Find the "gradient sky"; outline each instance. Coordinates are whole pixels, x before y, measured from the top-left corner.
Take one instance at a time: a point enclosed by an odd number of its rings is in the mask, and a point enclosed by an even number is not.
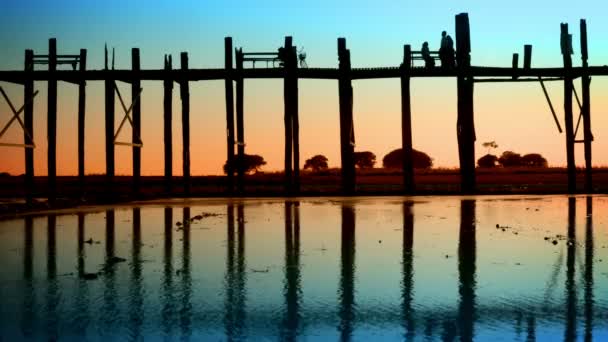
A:
[[[246,51],[272,51],[283,44],[284,36],[292,35],[296,46],[305,48],[310,67],[337,67],[336,38],[346,36],[353,67],[397,66],[402,59],[402,45],[410,43],[415,49],[428,39],[431,49],[437,49],[442,29],[454,36],[454,15],[468,11],[471,25],[472,61],[475,65],[510,66],[512,52],[523,54],[523,44],[534,45],[532,66],[560,66],[559,24],[567,21],[574,36],[574,65],[580,65],[579,42],[579,18],[587,18],[590,65],[608,65],[608,22],[605,18],[608,7],[605,1],[514,1],[504,2],[474,1],[318,1],[127,1],[26,1],[4,0],[0,16],[0,70],[19,70],[23,68],[24,49],[30,48],[41,54],[47,51],[49,37],[57,37],[59,54],[76,54],[81,47],[89,50],[89,69],[102,69],[104,43],[116,48],[116,68],[129,68],[131,47],[141,48],[142,68],[162,68],[163,54],[172,54],[177,61],[182,50],[190,53],[190,68],[223,67],[223,37],[229,36]],[[555,166],[565,165],[565,136],[558,133],[539,85],[535,83],[501,84],[477,84],[475,90],[475,115],[477,135],[477,158],[488,152],[480,146],[485,141],[495,140],[500,145],[496,153],[511,150],[521,153],[540,152]],[[433,157],[436,166],[453,167],[458,165],[456,134],[456,81],[452,79],[413,79],[412,84],[413,139],[415,148],[426,152]],[[400,146],[400,88],[398,79],[354,81],[354,110],[357,150],[375,152],[380,163],[383,155]],[[224,81],[191,82],[191,174],[218,174],[226,158]],[[245,80],[245,121],[246,153],[262,154],[268,162],[264,170],[279,170],[283,164],[283,80]],[[301,80],[299,84],[302,163],[314,154],[326,154],[331,166],[339,166],[338,81]],[[142,173],[147,175],[162,174],[162,82],[143,82],[142,105]],[[77,174],[77,90],[75,85],[60,83],[58,111],[58,175]],[[86,173],[105,173],[103,126],[103,84],[89,81],[87,104]],[[594,164],[608,166],[608,96],[608,78],[595,77],[592,83],[592,128],[594,135]],[[46,82],[37,82],[34,87],[40,91],[35,104],[35,173],[46,174]],[[23,174],[23,150],[0,146],[0,171]],[[174,172],[181,174],[181,127],[178,86],[174,91]],[[117,174],[131,174],[131,148],[116,146]],[[547,87],[563,126],[562,83],[554,82]],[[0,82],[17,106],[22,105],[22,87]],[[2,142],[22,142],[22,134],[15,124],[3,138]],[[0,100],[0,126],[8,120],[10,111],[4,100]],[[582,145],[576,147],[577,164],[583,165]],[[129,98],[130,85],[118,84],[123,94]],[[130,139],[130,130],[123,128],[122,140]],[[117,101],[116,122],[123,118]],[[574,83],[580,94],[580,80]]]

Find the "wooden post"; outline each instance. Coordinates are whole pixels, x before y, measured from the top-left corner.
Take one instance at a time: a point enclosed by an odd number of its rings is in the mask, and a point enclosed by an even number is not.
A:
[[[284,51],[283,56],[284,60],[283,61],[285,70],[284,83],[284,124],[285,134],[284,149],[285,153],[284,160],[284,187],[287,195],[292,195],[292,180],[293,160],[292,156],[293,146],[293,124],[292,101],[293,101],[291,88],[292,84],[291,80],[292,76],[290,74],[292,70],[291,61],[292,41],[292,37],[288,36],[285,39]]]
[[[225,67],[227,74],[225,81],[226,112],[227,134],[227,190],[228,194],[232,194],[234,190],[234,132],[234,103],[232,71],[233,67],[233,45],[231,37],[225,37]]]
[[[532,46],[533,45],[530,45],[526,44],[528,45],[524,45],[524,56],[523,67],[526,71],[527,70],[531,68]]]
[[[413,153],[412,138],[411,113],[410,86],[411,56],[411,45],[404,45],[404,53],[401,78],[401,101],[402,117],[401,128],[402,132],[403,174],[403,179],[404,193],[409,194],[414,193],[415,189],[414,178]]]
[[[167,77],[163,83],[164,94],[163,107],[164,140],[164,168],[165,192],[169,195],[172,191],[172,178],[173,174],[172,163],[172,112],[173,88],[173,78]],[[169,72],[172,68],[172,57],[165,55],[164,64],[164,71]]]
[[[350,52],[346,47],[346,42],[345,38],[338,38],[339,75],[339,98],[340,120],[341,165],[342,187],[342,191],[344,195],[352,195],[355,191],[355,177],[354,148],[355,142],[352,107],[353,95],[350,72],[351,68],[350,57]]]
[[[132,171],[133,175],[133,191],[136,196],[139,194],[140,187],[141,165],[141,99],[140,95],[141,87],[141,81],[137,78],[133,78],[131,84],[131,94],[133,122],[132,133],[132,143],[137,145],[132,146],[132,159],[133,167]],[[140,50],[137,48],[132,48],[132,70],[135,72],[140,70]]]
[[[587,28],[585,19],[581,19],[580,24],[580,38],[582,65],[583,71],[581,76],[582,88],[582,114],[583,118],[584,140],[585,172],[585,192],[589,193],[593,192],[592,171],[592,146],[593,136],[591,130],[590,96],[590,85],[591,79],[588,72],[588,59]]]
[[[28,145],[33,145],[33,140],[32,139],[34,134],[33,127],[33,114],[34,104],[33,100],[34,92],[34,81],[30,79],[24,82],[24,126],[27,133],[24,133],[24,143]],[[33,148],[25,148],[25,176],[26,198],[27,204],[32,203],[34,194],[34,152]],[[34,71],[34,55],[33,50],[26,50],[24,68],[25,71]]]
[[[56,195],[56,138],[57,116],[57,80],[54,74],[57,67],[57,47],[55,38],[49,39],[48,69],[51,74],[48,83],[48,105],[47,128],[48,150],[48,158],[47,162],[48,170],[48,196],[49,202],[54,202]]]
[[[115,149],[114,142],[115,98],[115,81],[107,79],[105,82],[105,138],[106,160],[106,169],[107,185],[111,196],[113,191],[113,187],[115,167]],[[107,47],[105,50],[105,70],[108,70],[108,58]]]
[[[83,77],[78,84],[78,174],[80,190],[81,195],[84,195],[85,191],[85,124],[86,92],[86,81]],[[79,66],[79,70],[82,72],[86,71],[87,53],[86,49],[80,49]]]
[[[516,80],[518,77],[517,70],[518,68],[519,54],[514,52],[512,62],[512,66],[514,73],[512,79]]]
[[[289,67],[290,79],[290,88],[292,128],[293,148],[293,194],[299,194],[300,188],[300,160],[299,137],[299,103],[298,78],[297,74],[298,64],[297,50],[294,45],[289,53],[290,63]]]
[[[476,188],[475,171],[475,139],[473,100],[473,86],[474,82],[473,77],[470,72],[470,34],[468,14],[466,13],[456,14],[456,36],[458,75],[457,79],[458,97],[458,108],[457,131],[458,140],[461,178],[461,191],[464,193],[474,193]]]
[[[180,92],[182,104],[182,119],[183,141],[183,188],[185,196],[190,194],[190,127],[189,112],[190,108],[189,81],[184,79],[180,83]],[[181,52],[181,69],[184,75],[185,75],[188,69],[188,56],[187,52]]]
[[[572,104],[573,80],[571,71],[572,65],[571,53],[572,53],[570,36],[568,32],[568,24],[562,22],[561,27],[561,48],[563,57],[564,69],[564,106],[565,124],[566,146],[567,159],[568,181],[568,193],[576,193],[576,172],[575,165],[574,142],[573,117]]]
[[[236,120],[237,142],[237,190],[239,194],[244,194],[244,156],[245,152],[244,133],[244,102],[243,98],[244,88],[244,82],[242,74],[243,68],[243,60],[242,49],[238,49],[236,52],[236,67],[237,71],[236,82]]]

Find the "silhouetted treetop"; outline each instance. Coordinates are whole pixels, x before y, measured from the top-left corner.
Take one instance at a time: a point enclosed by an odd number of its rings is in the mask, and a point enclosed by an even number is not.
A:
[[[547,160],[541,155],[537,153],[530,153],[532,154],[527,154],[523,156],[521,162],[522,162],[522,166],[535,167],[547,167],[548,165]]]
[[[498,157],[494,155],[490,154],[487,154],[482,157],[478,159],[477,163],[479,167],[484,168],[492,168],[497,166]]]
[[[266,165],[266,162],[262,156],[258,155],[254,155],[244,154],[243,159],[243,168],[245,173],[250,173],[254,171],[257,172],[261,166]],[[238,156],[235,156],[233,170],[239,170],[239,165]],[[224,174],[228,172],[228,162],[227,160],[223,167]]]
[[[369,151],[366,151],[362,152],[354,152],[354,155],[355,165],[360,168],[373,168],[376,162],[376,155],[373,153]]]
[[[315,172],[316,172],[328,169],[328,158],[322,155],[316,155],[306,160],[304,165],[304,169],[310,169]]]
[[[404,154],[402,149],[396,149],[384,156],[383,161],[383,167],[388,168],[394,168],[403,169],[403,154]],[[432,167],[433,163],[432,158],[425,153],[414,149],[413,152],[413,164],[414,168],[418,168],[427,169]]]

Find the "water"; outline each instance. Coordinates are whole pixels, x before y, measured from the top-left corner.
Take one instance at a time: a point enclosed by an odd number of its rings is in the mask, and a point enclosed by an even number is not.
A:
[[[36,341],[181,340],[204,341],[243,340],[364,341],[391,340],[444,341],[562,341],[608,341],[608,196],[583,197],[547,196],[418,197],[269,199],[177,201],[146,203],[132,207],[98,208],[0,221],[0,341]],[[180,224],[198,215],[191,223]]]

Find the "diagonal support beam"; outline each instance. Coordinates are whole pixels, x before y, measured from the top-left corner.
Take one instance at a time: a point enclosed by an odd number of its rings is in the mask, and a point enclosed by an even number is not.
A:
[[[542,77],[538,76],[538,81],[539,81],[546,99],[558,129],[559,133],[563,132],[560,124],[556,114],[550,98],[543,81]]]
[[[118,142],[117,139],[126,121],[128,121],[133,128],[133,121],[130,114],[135,104],[139,101],[141,94],[143,90],[141,87],[136,97],[133,100],[131,104],[127,109],[127,107],[117,86],[114,85],[115,90],[118,97],[121,105],[125,114],[114,136],[113,140],[115,145],[121,145],[138,147],[142,147],[144,145],[141,141],[141,137],[137,136],[138,143],[132,143]]]
[[[13,114],[11,118],[3,128],[0,132],[0,138],[3,136],[13,123],[16,119],[19,124],[29,139],[33,142],[33,138],[30,132],[26,128],[24,122],[21,120],[20,115],[24,110],[27,104],[33,101],[35,97],[38,93],[38,91],[34,92],[34,93],[30,99],[26,99],[24,105],[17,110],[6,93],[2,87],[0,87],[0,92],[6,101],[10,108]],[[0,146],[12,146],[30,148],[35,148],[35,144],[24,144],[0,143]]]

